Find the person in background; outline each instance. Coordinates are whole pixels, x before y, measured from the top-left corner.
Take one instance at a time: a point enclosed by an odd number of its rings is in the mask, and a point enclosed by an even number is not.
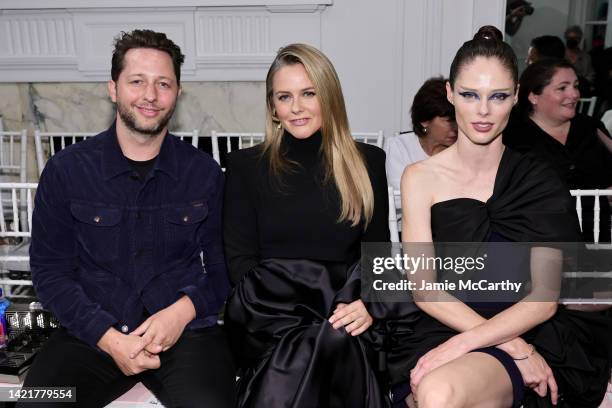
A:
[[[406,132],[390,137],[387,141],[385,149],[387,155],[386,162],[387,177],[389,184],[396,190],[400,190],[400,178],[406,166],[425,159],[445,149],[454,143],[457,138],[457,128],[454,116],[454,108],[447,99],[445,86],[446,80],[441,77],[427,79],[416,93],[411,108],[411,116],[413,128],[413,132]]]
[[[550,35],[543,35],[545,36],[536,37],[532,39],[528,53],[527,60],[528,65],[535,62],[540,59],[545,58],[564,58],[566,50],[562,40],[559,37]]]
[[[568,189],[605,189],[612,186],[612,139],[601,122],[584,114],[576,113],[576,108],[580,95],[578,88],[578,78],[574,67],[569,61],[560,59],[550,59],[536,62],[527,67],[521,76],[518,103],[509,125],[504,135],[504,143],[518,151],[531,153],[552,166],[566,184]],[[593,197],[582,197],[582,224],[584,240],[593,243]],[[600,204],[599,242],[610,242],[610,207],[606,198],[601,196]]]
[[[41,176],[35,200],[30,258],[33,283],[40,300],[57,318],[61,325],[38,352],[24,382],[25,387],[76,387],[77,407],[104,407],[140,381],[150,389],[165,407],[233,407],[235,398],[235,370],[225,334],[217,324],[218,313],[230,289],[222,243],[222,206],[224,179],[220,166],[209,156],[169,133],[167,127],[180,95],[180,67],[184,59],[179,47],[163,34],[146,29],[123,33],[115,40],[108,91],[117,108],[116,118],[108,130],[94,137],[67,147],[48,161]],[[72,406],[61,402],[41,404],[21,402],[18,406]]]
[[[564,34],[566,45],[566,49],[565,58],[572,63],[578,76],[580,82],[579,85],[582,96],[590,96],[593,91],[593,86],[595,79],[595,74],[590,55],[581,48],[581,44],[583,39],[583,32],[580,26],[574,25],[567,28]]]
[[[513,36],[516,34],[520,27],[524,17],[532,15],[534,11],[534,8],[530,2],[523,0],[511,0],[507,2],[506,10],[505,25],[505,31],[509,36]]]
[[[387,406],[387,397],[376,375],[378,366],[371,329],[377,318],[361,299],[361,275],[359,262],[362,241],[389,242],[387,184],[384,167],[385,155],[383,150],[375,146],[355,142],[351,136],[339,79],[329,59],[317,49],[305,44],[291,44],[280,49],[268,72],[266,80],[266,138],[264,144],[229,154],[224,211],[224,241],[231,279],[236,286],[226,305],[225,324],[239,368],[238,407],[270,407],[382,408]]]

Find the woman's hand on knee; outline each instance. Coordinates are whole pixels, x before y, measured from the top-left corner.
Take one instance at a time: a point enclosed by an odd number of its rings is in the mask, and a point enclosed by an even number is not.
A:
[[[431,350],[420,358],[415,366],[411,371],[410,383],[413,393],[416,393],[416,390],[422,378],[430,372],[443,365],[460,357],[470,351],[458,336],[455,336]]]
[[[359,299],[349,304],[339,303],[329,319],[329,321],[335,329],[339,329],[340,327],[344,327],[347,333],[353,336],[359,335],[366,331],[372,324],[373,320],[362,301]]]
[[[551,398],[553,404],[556,405],[558,398],[558,387],[552,371],[551,369],[542,356],[538,352],[534,352],[525,359],[515,360],[516,364],[520,371],[525,385],[531,388],[540,396],[545,397],[548,389],[550,390]]]

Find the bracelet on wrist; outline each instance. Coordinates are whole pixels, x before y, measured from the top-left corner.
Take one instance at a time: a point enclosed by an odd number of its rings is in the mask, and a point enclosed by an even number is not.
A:
[[[516,358],[513,357],[513,360],[516,361],[526,360],[527,359],[535,353],[535,346],[534,348],[533,344],[529,344],[530,350],[527,355],[522,357]]]

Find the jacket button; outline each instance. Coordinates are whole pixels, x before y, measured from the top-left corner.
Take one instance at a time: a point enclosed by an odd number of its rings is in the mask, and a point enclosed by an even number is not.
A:
[[[99,223],[101,221],[101,217],[99,216],[95,216],[93,219],[93,220],[95,223]]]
[[[124,333],[128,333],[129,327],[127,325],[123,325],[121,328],[121,332]]]
[[[189,220],[189,216],[184,216],[183,219],[184,222],[188,222]]]

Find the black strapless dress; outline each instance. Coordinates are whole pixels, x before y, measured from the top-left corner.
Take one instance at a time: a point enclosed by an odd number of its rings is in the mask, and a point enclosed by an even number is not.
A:
[[[460,198],[436,203],[431,208],[431,222],[433,242],[473,242],[502,241],[525,242],[578,242],[582,240],[571,198],[568,191],[551,169],[533,159],[506,148],[499,166],[492,197],[486,202],[468,198]],[[597,407],[604,397],[610,373],[612,360],[612,319],[604,314],[569,310],[560,306],[555,316],[521,336],[528,342],[532,343],[552,368],[563,401],[561,407]],[[411,326],[399,324],[390,335],[390,349],[387,360],[392,382],[405,390],[410,376],[410,371],[421,356],[458,333],[422,312],[419,320]],[[524,407],[551,407],[550,398],[541,398],[529,390],[522,401]],[[487,311],[475,309],[486,317],[503,307],[494,307]]]

